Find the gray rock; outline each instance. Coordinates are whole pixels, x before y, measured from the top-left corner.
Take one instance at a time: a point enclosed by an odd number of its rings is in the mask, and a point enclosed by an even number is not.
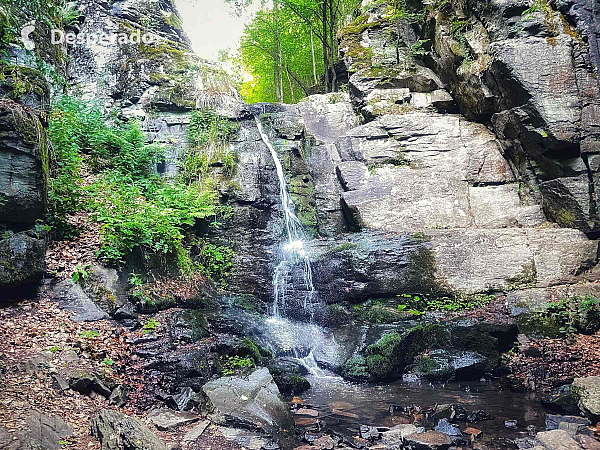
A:
[[[91,434],[100,440],[102,450],[119,450],[123,449],[134,450],[168,450],[168,447],[145,425],[139,420],[116,411],[110,410],[105,410],[92,420],[91,425]]]
[[[385,446],[386,449],[395,450],[399,450],[403,448],[404,441],[406,437],[414,434],[418,431],[417,427],[411,424],[405,424],[392,427],[389,431],[382,433],[382,439],[381,443]]]
[[[12,235],[6,239],[0,240],[0,289],[14,288],[30,283],[38,282],[42,278],[45,268],[45,259],[46,243],[44,238],[39,239],[31,236],[29,232],[20,232]]]
[[[580,450],[581,448],[577,442],[569,435],[569,433],[563,430],[553,430],[551,431],[541,432],[536,434],[536,439],[542,443],[546,448],[556,450]]]
[[[0,107],[0,129],[2,133],[0,140],[0,189],[1,194],[0,209],[0,223],[15,225],[27,225],[31,227],[37,220],[44,217],[45,198],[42,165],[38,157],[42,152],[41,148],[46,139],[45,131],[37,114],[23,109],[20,105],[5,102]],[[5,77],[1,83],[0,90],[3,98],[13,97],[13,92]],[[29,70],[26,78],[21,79],[21,83],[26,80],[36,86],[40,82],[47,86],[46,82],[35,77],[30,79],[34,72]],[[48,98],[39,103],[47,104]],[[10,95],[4,91],[9,88]],[[37,108],[46,107],[37,104]]]
[[[578,404],[578,399],[571,391],[571,385],[565,385],[554,389],[549,395],[541,400],[543,405],[552,410],[561,414],[569,414],[573,415],[581,413],[580,412]],[[548,429],[554,429],[547,426]]]
[[[545,420],[546,430],[552,430],[559,429],[563,423],[570,424],[582,425],[583,426],[591,424],[590,420],[584,417],[578,416],[564,416],[558,415],[546,414]]]
[[[115,270],[100,266],[94,265],[85,280],[82,280],[82,286],[85,292],[91,300],[103,310],[108,312],[114,315],[120,308],[122,317],[126,310],[134,312],[134,307],[127,303],[127,299],[128,281]]]
[[[126,387],[120,385],[115,387],[111,393],[109,397],[109,403],[115,406],[119,407],[123,407],[128,401],[127,391]]]
[[[81,322],[89,322],[107,319],[109,318],[108,314],[102,310],[89,298],[80,285],[75,283],[70,279],[66,279],[55,286],[52,295],[53,300],[58,301],[60,308],[74,313],[72,317],[74,321]]]
[[[148,414],[149,421],[155,425],[160,431],[167,431],[175,429],[180,426],[198,421],[200,417],[194,413],[186,412],[178,412],[167,409],[159,409],[161,410],[156,410]]]
[[[461,436],[462,434],[459,428],[449,423],[447,419],[440,419],[433,430],[446,434],[450,436]]]
[[[600,416],[600,377],[575,378],[571,387],[571,390],[574,395],[578,397],[580,409],[592,420],[597,420]]]
[[[223,377],[205,384],[202,389],[208,397],[214,409],[212,417],[218,423],[235,425],[250,429],[261,430],[269,434],[281,428],[289,428],[292,421],[287,405],[280,398],[278,389],[268,369],[263,368],[255,371],[246,378],[236,377]]]
[[[28,416],[27,425],[28,429],[25,433],[25,440],[28,444],[28,448],[35,449],[40,448],[46,450],[57,450],[60,448],[59,441],[64,440],[73,434],[73,431],[60,417],[45,415],[35,411]]]
[[[171,407],[179,411],[187,411],[193,409],[200,411],[205,410],[207,401],[203,393],[196,393],[191,387],[185,387],[181,389],[180,393],[170,396],[167,400],[167,404]]]
[[[210,424],[210,420],[204,420],[196,425],[189,431],[184,435],[183,439],[182,439],[184,443],[191,443],[196,442],[199,437],[203,434],[206,429]]]

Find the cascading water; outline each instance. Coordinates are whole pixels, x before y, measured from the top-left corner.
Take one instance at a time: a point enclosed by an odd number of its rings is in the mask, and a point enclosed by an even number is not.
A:
[[[285,298],[288,279],[292,268],[298,264],[302,267],[303,275],[303,291],[305,291],[303,305],[304,309],[309,313],[312,321],[314,312],[312,306],[313,298],[315,294],[312,276],[312,270],[309,256],[305,248],[306,235],[301,222],[294,212],[295,208],[288,191],[283,167],[274,147],[264,129],[259,117],[255,116],[257,127],[263,141],[270,151],[275,165],[279,181],[281,203],[284,214],[284,221],[287,240],[282,246],[282,250],[274,272],[273,279],[274,300],[272,310],[272,325],[280,325],[284,328],[290,327],[291,323],[284,319],[286,304]],[[293,354],[309,371],[313,375],[324,378],[328,374],[319,368],[315,359],[313,349],[315,343],[312,343],[310,352],[304,356],[297,354]],[[310,330],[305,330],[311,335]],[[315,339],[318,333],[314,333]]]
[[[304,309],[308,309],[312,316],[311,304],[315,293],[312,277],[312,270],[308,254],[304,248],[305,234],[301,222],[294,213],[294,205],[289,194],[282,165],[275,150],[257,115],[255,119],[261,138],[270,151],[275,165],[279,181],[281,203],[284,214],[285,228],[288,239],[282,247],[280,259],[275,269],[273,279],[274,299],[272,315],[278,318],[285,314],[286,303],[285,298],[287,281],[292,265],[300,263],[303,270],[303,282],[306,292],[303,303]]]

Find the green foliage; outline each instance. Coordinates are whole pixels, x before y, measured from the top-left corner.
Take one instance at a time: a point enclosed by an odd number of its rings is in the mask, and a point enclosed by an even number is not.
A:
[[[203,110],[196,110],[191,113],[188,137],[190,147],[184,159],[180,165],[180,176],[184,182],[189,183],[202,180],[212,175],[213,166],[222,166],[224,174],[230,177],[234,175],[237,165],[237,154],[226,148],[236,138],[239,128],[239,124],[232,120],[220,116],[210,109]]]
[[[73,272],[71,277],[73,282],[76,283],[81,279],[81,280],[85,280],[87,278],[90,267],[89,265],[83,266],[79,264],[78,264]]]
[[[437,310],[442,311],[455,311],[468,310],[482,308],[488,305],[496,296],[492,294],[474,294],[470,295],[464,294],[458,294],[454,296],[432,297],[423,295],[401,294],[397,296],[402,299],[403,304],[399,305],[404,310],[408,307],[412,308],[406,311],[417,316],[423,315],[425,311]]]
[[[110,368],[114,365],[114,361],[111,359],[107,357],[105,357],[102,362],[102,364]]]
[[[431,40],[428,39],[424,40],[417,40],[417,42],[410,47],[409,52],[409,56],[414,57],[420,56],[424,56],[428,54],[428,50],[424,47],[427,43],[431,42],[429,41]]]
[[[140,251],[144,258],[160,257],[174,262],[181,272],[187,274],[200,270],[215,277],[222,283],[231,267],[232,252],[228,248],[203,245],[199,263],[192,260],[186,240],[197,221],[202,220],[214,225],[218,216],[227,210],[218,204],[216,186],[207,179],[201,183],[191,179],[170,181],[156,176],[152,167],[163,158],[163,147],[146,143],[146,136],[137,120],[123,123],[102,111],[98,105],[63,95],[55,105],[51,115],[49,135],[54,147],[55,162],[50,182],[50,220],[59,237],[70,237],[73,233],[66,225],[68,216],[82,209],[91,212],[94,220],[101,224],[101,248],[97,257],[111,265],[124,264],[128,256],[135,250]],[[193,113],[190,137],[195,145],[216,148],[229,141],[237,130],[237,124],[207,112]],[[84,158],[95,174],[95,182],[84,188],[81,178]],[[226,171],[235,171],[235,161],[232,155],[225,155],[223,162]],[[133,294],[145,302],[151,301],[139,286]]]
[[[227,284],[227,279],[233,266],[233,262],[232,261],[235,253],[231,248],[224,246],[218,246],[204,241],[201,246],[198,258],[199,258],[199,270],[203,273],[208,276],[216,282],[220,283],[225,288]]]
[[[600,329],[600,301],[592,295],[581,297],[577,296],[549,303],[544,310],[534,313],[522,324],[526,330],[530,330],[551,337],[564,337],[571,338],[577,333],[585,333],[590,334],[594,333]]]
[[[410,23],[422,23],[425,18],[425,10],[414,10],[410,8],[407,4],[407,0],[390,0],[388,7],[388,20],[393,21],[399,20],[404,21]]]
[[[245,372],[250,369],[255,367],[254,361],[250,358],[243,358],[239,356],[235,355],[236,356],[224,356],[220,358],[221,371],[223,375],[230,375],[241,372]]]
[[[536,12],[539,12],[542,7],[542,1],[540,0],[536,0],[531,7],[522,12],[522,17],[527,20],[531,18],[535,15]]]
[[[144,334],[148,334],[153,332],[162,325],[162,324],[155,319],[151,318],[144,324],[143,328],[143,332]]]
[[[92,330],[87,330],[80,333],[80,337],[86,338],[88,339],[92,339],[100,336],[100,333],[96,331]]]
[[[180,270],[185,273],[192,273],[195,268],[188,250],[184,245],[184,229],[193,227],[196,219],[213,218],[217,213],[215,193],[203,189],[200,185],[169,184],[158,178],[148,179],[141,183],[128,176],[116,171],[105,172],[103,177],[90,188],[91,196],[90,208],[96,221],[102,224],[102,245],[99,256],[104,261],[114,264],[124,263],[126,256],[136,249],[141,250],[144,256],[155,255],[164,255],[174,258]]]

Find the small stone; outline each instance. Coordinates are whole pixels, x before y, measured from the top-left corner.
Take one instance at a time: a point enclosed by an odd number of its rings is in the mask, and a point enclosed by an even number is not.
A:
[[[452,441],[448,435],[437,431],[428,431],[426,432],[413,434],[405,438],[406,443],[416,449],[431,450],[436,450],[440,448],[446,448],[452,444]]]
[[[314,445],[317,449],[324,450],[332,450],[335,446],[335,442],[330,436],[326,435],[316,439],[313,443],[313,447]]]
[[[449,423],[447,419],[440,419],[437,424],[435,428],[435,432],[436,431],[446,434],[450,436],[459,436],[462,434],[459,428]]]
[[[294,420],[295,425],[304,427],[306,426],[310,426],[315,425],[318,421],[318,419],[311,418],[307,417],[295,417]]]
[[[319,416],[319,412],[315,410],[304,408],[300,408],[302,409],[298,409],[296,412],[297,415],[302,415],[306,416],[317,417]]]
[[[490,420],[494,418],[484,410],[477,410],[468,414],[467,419],[468,422],[476,423],[482,421]]]
[[[515,429],[517,428],[518,424],[519,423],[515,420],[507,420],[509,421],[505,421],[504,424],[506,428]]]
[[[472,436],[475,439],[479,437],[482,433],[482,431],[478,429],[471,427],[466,427],[463,432],[468,435]]]
[[[118,407],[122,407],[126,404],[128,399],[127,395],[126,388],[120,385],[114,389],[110,395],[109,399],[109,403]]]

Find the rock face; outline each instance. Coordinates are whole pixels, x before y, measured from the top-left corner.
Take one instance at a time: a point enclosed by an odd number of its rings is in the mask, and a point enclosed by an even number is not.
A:
[[[168,450],[168,447],[147,427],[142,422],[137,419],[129,417],[117,411],[109,410],[105,410],[92,420],[91,425],[91,434],[100,440],[102,450],[118,450],[122,449],[139,450]]]
[[[263,432],[269,435],[283,429],[289,429],[292,423],[288,407],[279,397],[279,391],[266,367],[255,371],[246,378],[236,377],[223,377],[210,382],[203,386],[203,390],[212,403],[214,420],[221,423]]]

